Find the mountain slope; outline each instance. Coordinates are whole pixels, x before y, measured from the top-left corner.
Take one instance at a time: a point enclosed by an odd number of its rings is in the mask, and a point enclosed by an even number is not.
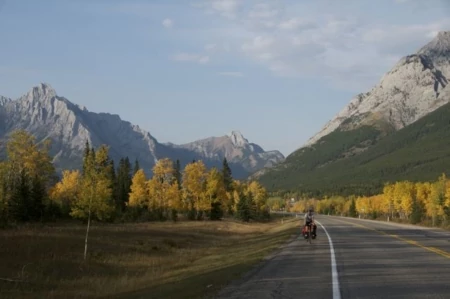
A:
[[[16,129],[24,129],[33,134],[39,142],[49,137],[52,141],[51,153],[58,170],[79,168],[81,166],[82,156],[86,141],[97,147],[102,144],[107,144],[110,148],[111,157],[115,160],[128,156],[132,162],[136,158],[149,175],[153,166],[157,160],[163,158],[180,159],[182,166],[194,160],[203,160],[208,167],[220,166],[224,157],[230,160],[230,166],[235,176],[240,178],[245,177],[251,172],[274,163],[280,162],[285,158],[278,152],[265,152],[258,146],[251,144],[239,134],[242,138],[241,143],[232,144],[232,136],[226,137],[223,149],[220,144],[214,147],[214,155],[209,147],[202,151],[195,150],[205,142],[199,141],[183,146],[159,143],[152,135],[139,127],[121,119],[119,116],[106,113],[93,113],[84,108],[72,103],[65,98],[57,95],[55,90],[49,84],[40,84],[18,99],[13,101],[5,97],[0,97],[0,139],[2,146],[9,133]],[[258,162],[249,164],[249,160]],[[0,150],[4,152],[4,145]]]
[[[248,142],[240,132],[236,131],[232,131],[229,135],[218,137],[212,137],[181,145],[173,145],[174,147],[189,150],[209,159],[222,159],[222,157],[226,157],[229,162],[241,164],[246,169],[260,169],[264,167],[271,167],[284,160],[284,156],[279,151],[272,151],[266,152],[258,145]]]
[[[375,120],[381,120],[398,130],[410,124],[445,104],[446,100],[438,96],[447,85],[450,74],[450,56],[446,56],[450,51],[450,33],[442,32],[434,39],[415,54],[403,57],[392,69],[382,77],[379,83],[367,93],[357,95],[350,103],[325,125],[323,129],[309,140],[306,145],[311,145],[315,143],[322,137],[330,133],[341,126],[346,120],[353,119],[347,123],[346,128],[351,129],[365,124],[372,125]]]
[[[385,74],[377,85],[368,92],[357,96],[331,120],[327,123],[321,131],[310,139],[305,146],[288,156],[284,162],[271,169],[264,169],[255,173],[252,177],[257,178],[272,190],[281,189],[295,189],[301,187],[311,190],[315,188],[320,189],[334,185],[334,189],[353,180],[353,171],[348,176],[337,177],[334,172],[350,171],[347,165],[353,165],[354,161],[358,161],[359,157],[371,153],[372,148],[380,144],[386,146],[385,140],[390,136],[395,136],[396,132],[408,127],[450,101],[450,87],[448,87],[448,77],[450,73],[450,32],[441,32],[429,43],[420,49],[416,54],[405,56],[396,64],[392,70]],[[357,178],[362,182],[371,181],[369,176]],[[344,169],[337,169],[335,164]]]
[[[260,178],[261,182],[271,190],[299,190],[317,195],[322,194],[341,194],[345,195],[356,194],[367,194],[379,192],[386,181],[409,180],[431,181],[450,168],[450,103],[439,108],[412,124],[387,136],[365,151],[348,159],[343,159],[330,163],[323,167],[316,167],[310,165],[311,170],[305,167],[285,166],[284,168],[278,167],[276,171],[271,171]],[[358,136],[359,132],[374,130],[370,127],[364,127],[353,131],[345,132],[334,132],[324,137],[325,140],[336,138],[346,138]],[[288,157],[288,161],[294,157]]]

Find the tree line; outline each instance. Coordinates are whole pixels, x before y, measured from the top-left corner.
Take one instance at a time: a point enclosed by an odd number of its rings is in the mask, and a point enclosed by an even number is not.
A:
[[[291,211],[300,212],[304,212],[309,206],[313,206],[318,213],[325,214],[377,219],[381,218],[385,219],[398,220],[414,224],[421,223],[429,224],[433,226],[446,226],[450,224],[450,180],[443,173],[435,182],[420,182],[402,181],[385,184],[381,193],[373,196],[350,196],[346,197],[340,196],[325,197],[321,199],[309,198],[296,201],[290,208]]]
[[[152,170],[153,176],[148,178],[136,159],[133,166],[127,157],[120,159],[117,167],[109,155],[107,145],[102,145],[96,149],[86,142],[82,168],[78,170],[62,170],[62,177],[58,178],[49,151],[51,145],[48,141],[38,144],[34,136],[21,129],[12,133],[6,146],[6,158],[0,162],[0,210],[1,224],[32,221],[47,221],[66,218],[83,219],[95,219],[99,221],[133,221],[178,220],[180,216],[192,220],[217,220],[223,217],[234,217],[244,221],[268,219],[267,191],[257,181],[243,182],[234,179],[226,158],[221,169],[214,168],[208,169],[202,161],[193,161],[181,169],[179,160],[173,161],[167,158],[158,160]]]

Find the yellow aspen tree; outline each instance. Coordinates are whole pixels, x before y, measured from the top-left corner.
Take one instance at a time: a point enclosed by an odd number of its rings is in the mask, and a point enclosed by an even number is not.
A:
[[[402,183],[402,193],[400,201],[400,208],[406,219],[410,219],[409,218],[412,212],[413,206],[413,202],[415,194],[415,188],[414,184],[408,181]]]
[[[143,169],[139,169],[132,178],[131,188],[131,192],[129,194],[129,199],[128,206],[133,207],[144,207],[149,205],[149,199],[147,187],[147,179],[145,173]]]
[[[220,219],[223,215],[224,209],[227,209],[226,205],[227,203],[227,196],[226,187],[224,182],[222,173],[217,170],[216,168],[212,168],[208,173],[206,181],[205,200],[206,200],[205,204],[208,205],[211,210],[210,215],[210,220],[216,220]]]
[[[233,212],[234,214],[237,210],[237,205],[239,201],[241,196],[237,190],[234,190],[233,193]]]
[[[151,192],[152,196],[152,200],[157,207],[156,209],[162,218],[168,217],[174,213],[170,213],[171,199],[169,195],[169,191],[177,180],[175,173],[175,169],[172,160],[168,158],[164,158],[157,161],[157,162],[153,168],[153,174],[152,181],[151,185],[154,190]]]
[[[204,206],[205,191],[206,179],[207,176],[206,167],[202,161],[198,161],[193,163],[187,164],[184,170],[183,175],[183,181],[182,183],[185,195],[187,199],[192,201],[192,205],[195,210],[197,220],[200,219],[202,215]]]
[[[268,213],[267,201],[268,195],[266,189],[260,184],[256,181],[253,181],[249,183],[248,188],[247,188],[249,193],[251,194],[256,206],[258,214],[259,213]]]
[[[72,202],[77,201],[79,195],[82,182],[82,178],[81,174],[79,170],[64,170],[62,174],[62,179],[51,189],[49,194],[51,200],[57,203],[61,207],[63,214],[69,213]]]
[[[177,182],[175,182],[171,184],[167,190],[167,195],[169,206],[169,208],[177,211],[181,211],[183,207],[182,205],[181,196],[181,191],[179,187]]]
[[[394,191],[394,185],[390,184],[388,184],[384,186],[383,191],[383,212],[387,215],[392,218],[394,215],[395,210],[394,205],[394,200],[395,196]]]
[[[71,216],[75,218],[90,219],[91,214],[99,220],[105,220],[111,217],[115,209],[112,197],[112,192],[111,183],[107,171],[107,164],[108,148],[105,146],[101,146],[97,152],[93,150],[87,155],[85,163],[86,167],[82,180],[80,193],[76,200],[72,203]]]

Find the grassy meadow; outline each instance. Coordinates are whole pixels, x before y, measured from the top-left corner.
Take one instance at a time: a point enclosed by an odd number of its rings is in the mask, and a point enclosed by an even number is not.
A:
[[[202,298],[213,294],[228,282],[238,277],[275,249],[288,240],[296,231],[299,225],[298,220],[285,217],[283,222],[279,215],[274,215],[271,221],[264,223],[244,223],[229,219],[218,221],[192,221],[115,224],[94,223],[90,233],[87,262],[83,260],[85,226],[77,222],[69,222],[41,225],[23,225],[12,229],[0,230],[0,298],[142,298]]]

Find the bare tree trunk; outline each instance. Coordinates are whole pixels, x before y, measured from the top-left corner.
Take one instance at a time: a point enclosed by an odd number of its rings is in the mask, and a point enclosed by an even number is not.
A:
[[[94,185],[93,189],[94,189],[90,197],[88,211],[88,221],[86,233],[85,242],[84,256],[84,260],[86,260],[87,252],[88,241],[88,237],[90,226],[91,217],[91,213],[92,197],[94,196],[95,192],[95,185]],[[95,184],[95,180],[94,183]]]
[[[84,260],[86,260],[87,252],[88,240],[88,236],[90,227],[91,213],[91,206],[92,196],[89,203],[88,217],[88,221],[86,234],[85,241],[84,258]]]

